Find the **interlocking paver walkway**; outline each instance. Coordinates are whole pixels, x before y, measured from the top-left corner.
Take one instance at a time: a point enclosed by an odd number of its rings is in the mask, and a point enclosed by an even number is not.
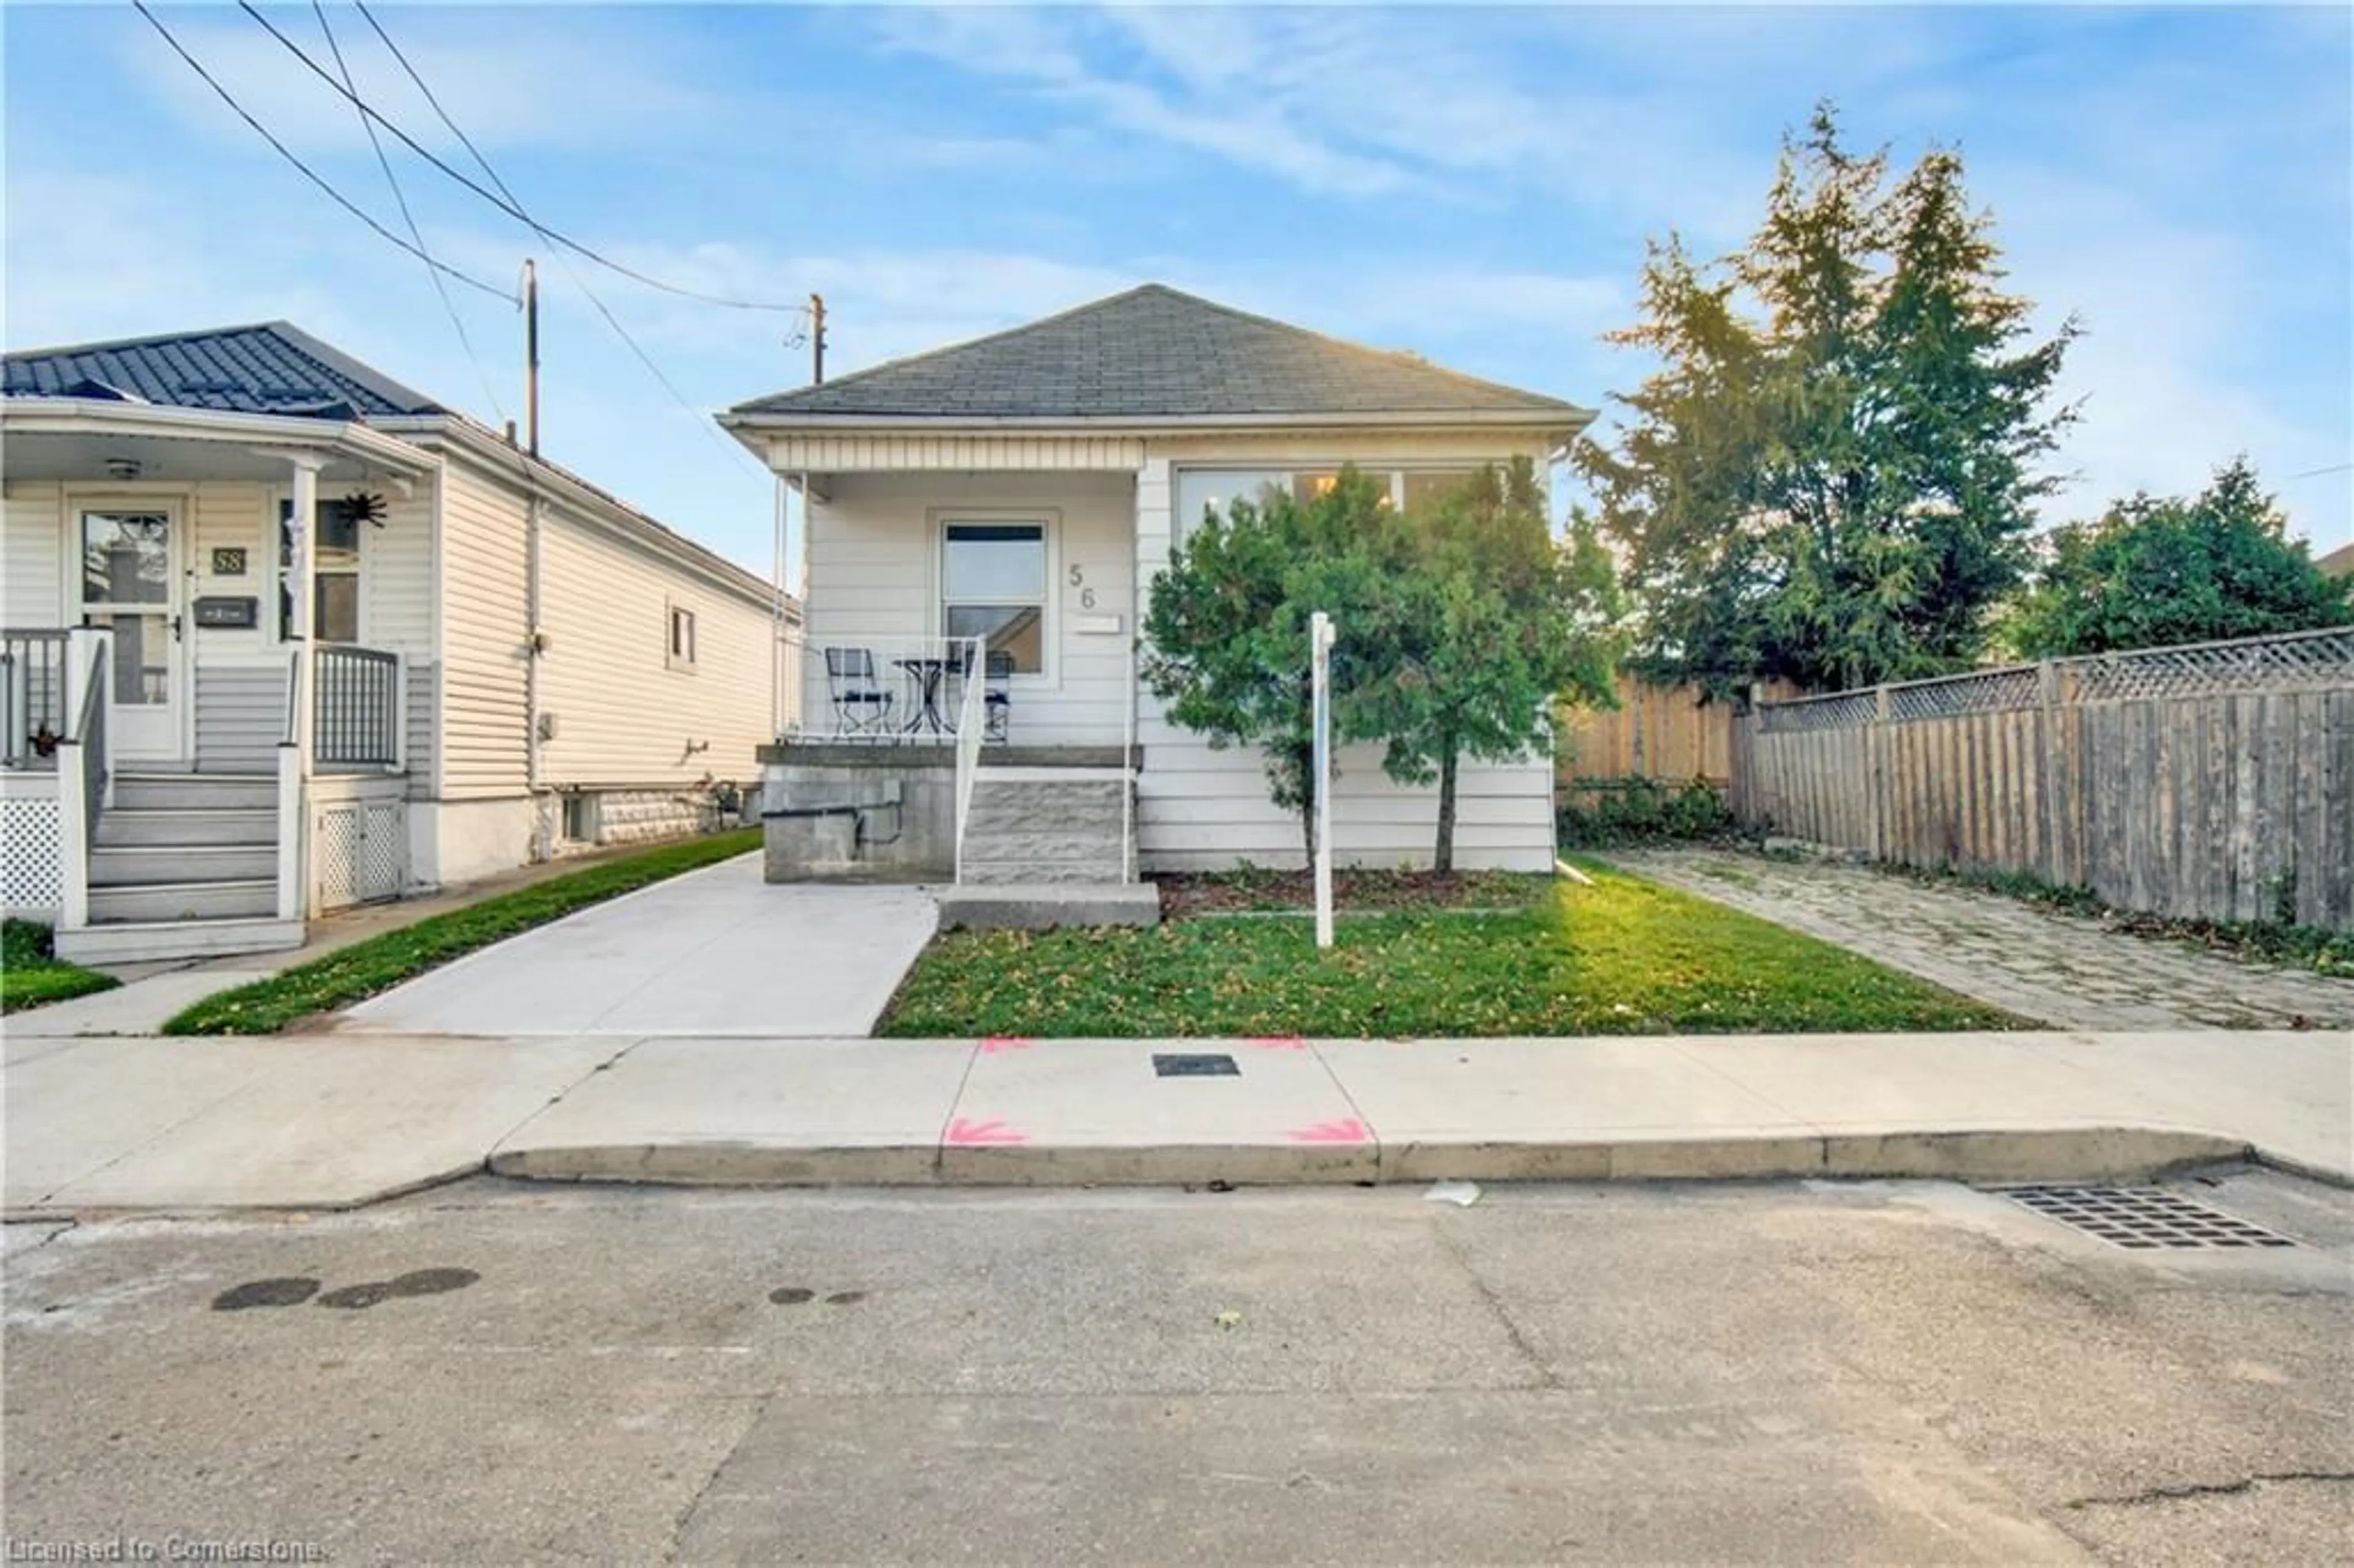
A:
[[[1971,889],[1931,886],[1871,868],[1835,862],[1791,862],[1723,850],[1678,849],[1613,853],[1608,859],[1631,872],[1840,945],[2023,1017],[2062,1028],[2096,1030],[2309,1027],[2354,1029],[2354,981],[2246,962],[2177,943],[2105,928],[2098,921]]]

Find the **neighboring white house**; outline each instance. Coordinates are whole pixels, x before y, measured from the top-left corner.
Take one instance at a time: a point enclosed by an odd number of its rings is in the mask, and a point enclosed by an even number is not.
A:
[[[696,831],[751,774],[753,749],[784,727],[779,662],[798,609],[765,582],[569,472],[283,323],[7,355],[0,418],[0,766],[7,905],[57,921],[64,956],[122,959],[294,945],[306,916],[343,905],[463,882],[582,846]]]
[[[1300,864],[1299,821],[1271,804],[1255,750],[1220,749],[1170,724],[1136,676],[1139,611],[1176,537],[1204,511],[1271,484],[1310,493],[1346,463],[1385,478],[1398,504],[1489,463],[1554,460],[1594,417],[1589,409],[1315,334],[1153,284],[995,335],[737,406],[721,422],[803,497],[804,724],[794,743],[769,752],[769,808],[795,814],[770,826],[770,875],[894,874],[968,881],[1127,881],[1141,870]],[[1554,835],[1549,763],[1540,757],[1518,765],[1467,767],[1459,784],[1458,864],[1550,871]],[[1428,864],[1435,830],[1436,791],[1394,786],[1367,747],[1344,751],[1334,793],[1333,848],[1343,863]]]

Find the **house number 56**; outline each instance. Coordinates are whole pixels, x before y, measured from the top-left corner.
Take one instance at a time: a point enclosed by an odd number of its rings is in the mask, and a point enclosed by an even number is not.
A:
[[[1083,568],[1076,564],[1068,567],[1068,581],[1071,586],[1080,588],[1079,599],[1082,609],[1092,609],[1097,606],[1096,590],[1085,585]]]

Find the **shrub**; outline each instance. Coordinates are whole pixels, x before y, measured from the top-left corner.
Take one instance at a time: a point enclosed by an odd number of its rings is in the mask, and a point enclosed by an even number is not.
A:
[[[1719,842],[1744,836],[1744,830],[1716,789],[1702,778],[1676,786],[1644,778],[1610,779],[1577,779],[1571,784],[1556,810],[1557,842],[1564,848],[1602,848],[1666,842]]]

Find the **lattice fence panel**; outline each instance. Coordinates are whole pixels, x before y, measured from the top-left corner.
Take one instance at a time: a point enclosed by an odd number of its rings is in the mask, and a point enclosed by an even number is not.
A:
[[[406,863],[406,808],[401,801],[378,801],[366,805],[355,873],[355,895],[363,902],[398,897],[404,885]]]
[[[1796,733],[1847,727],[1872,722],[1877,712],[1877,695],[1870,690],[1782,703],[1760,704],[1758,711],[1761,730],[1766,733]]]
[[[2027,665],[1889,687],[1890,716],[1897,720],[1914,720],[2004,711],[2034,706],[2039,699],[2039,677],[2035,668]]]
[[[2175,697],[2354,684],[2354,627],[2276,638],[2138,651],[2062,662],[2071,698],[2083,702]]]
[[[58,803],[55,799],[0,799],[0,903],[12,911],[55,912],[62,903],[62,834]]]
[[[319,908],[335,909],[358,902],[358,863],[362,832],[360,809],[356,802],[324,806],[315,814],[313,851]]]

